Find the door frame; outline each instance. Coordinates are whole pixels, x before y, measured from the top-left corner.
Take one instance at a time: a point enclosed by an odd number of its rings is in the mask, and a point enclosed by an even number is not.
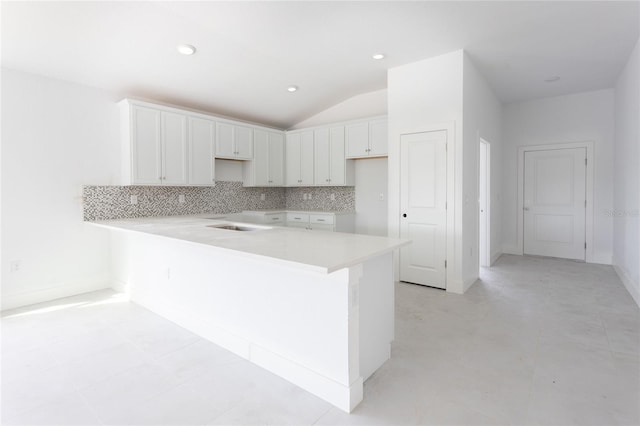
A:
[[[585,226],[585,239],[587,246],[585,253],[585,261],[588,263],[594,263],[593,237],[594,231],[593,227],[594,217],[594,199],[593,195],[594,181],[594,141],[583,141],[581,142],[576,142],[526,146],[522,146],[518,148],[518,173],[517,190],[518,194],[517,203],[517,254],[523,255],[524,251],[524,162],[525,152],[579,148],[585,148],[587,160],[586,175],[586,191]]]
[[[480,255],[482,252],[480,249],[482,227],[479,219],[478,240],[478,247],[479,267],[491,267],[492,262],[491,243],[491,146],[490,142],[479,136],[478,147],[478,185],[480,186],[481,180],[481,176],[480,176],[483,166],[481,161],[480,150],[483,145],[485,148],[485,157],[484,168],[486,173],[485,184],[485,211],[486,209],[484,227],[485,233],[484,237],[485,241],[484,253],[485,255],[483,260]],[[479,207],[480,209],[480,189],[478,192],[478,215],[480,216]]]
[[[397,146],[389,148],[397,157],[397,173],[396,202],[389,205],[389,218],[397,217],[394,225],[395,229],[389,228],[389,236],[400,238],[401,220],[400,215],[401,197],[402,193],[401,189],[400,168],[400,140],[402,135],[428,132],[445,131],[447,136],[446,149],[447,166],[446,179],[447,206],[446,213],[446,254],[447,266],[445,276],[445,291],[451,291],[449,284],[455,283],[455,276],[454,271],[457,264],[455,253],[455,218],[456,195],[455,191],[456,175],[456,132],[456,122],[446,122],[425,124],[415,128],[402,129],[397,136]],[[394,275],[394,280],[399,281],[400,266],[399,255],[394,257],[394,267],[397,275]],[[393,184],[390,178],[390,186]],[[460,165],[459,170],[463,170]],[[462,288],[462,283],[458,284]]]

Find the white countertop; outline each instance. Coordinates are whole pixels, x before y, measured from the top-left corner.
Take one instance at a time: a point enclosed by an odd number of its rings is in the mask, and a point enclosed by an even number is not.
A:
[[[238,254],[261,259],[281,262],[323,273],[329,273],[361,263],[371,258],[388,252],[410,243],[410,241],[390,238],[364,235],[293,228],[261,226],[265,229],[245,232],[213,228],[206,225],[230,223],[239,223],[219,218],[225,215],[207,214],[198,215],[142,218],[99,221],[88,223],[113,230],[141,233],[165,237],[232,251]]]

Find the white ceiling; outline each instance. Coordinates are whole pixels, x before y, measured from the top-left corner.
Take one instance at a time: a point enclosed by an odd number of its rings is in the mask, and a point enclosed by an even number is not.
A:
[[[101,88],[126,96],[152,99],[285,128],[350,97],[386,87],[386,69],[460,49],[466,50],[504,103],[611,87],[639,37],[639,1],[501,2],[378,2],[302,1],[268,2],[2,2],[2,66]],[[177,54],[176,46],[181,43],[195,44],[199,52],[189,57]],[[372,53],[385,52],[386,60],[373,61]],[[296,94],[285,91],[293,83],[301,88]],[[556,75],[562,78],[553,84],[542,80]]]

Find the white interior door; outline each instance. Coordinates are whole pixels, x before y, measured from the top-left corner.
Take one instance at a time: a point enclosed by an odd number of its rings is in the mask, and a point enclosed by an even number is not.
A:
[[[524,152],[524,204],[523,208],[524,238],[524,253],[529,254],[581,260],[585,260],[586,240],[585,235],[586,193],[586,148],[572,148],[568,149],[530,151]]]
[[[401,135],[401,227],[401,238],[412,239],[412,244],[401,249],[400,258],[400,280],[440,288],[446,288],[446,187],[447,155],[446,151],[447,135],[445,130]]]

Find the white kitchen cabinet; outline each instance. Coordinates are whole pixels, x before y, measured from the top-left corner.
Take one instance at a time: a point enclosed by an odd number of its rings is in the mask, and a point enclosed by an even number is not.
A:
[[[349,124],[345,126],[346,144],[346,158],[363,158],[381,156],[388,156],[388,150],[387,119],[372,120]]]
[[[194,117],[189,117],[189,176],[188,183],[191,185],[200,185],[213,186],[215,183],[215,122],[212,120]]]
[[[249,160],[253,159],[253,129],[249,127],[223,122],[218,122],[216,125],[216,144],[215,157],[222,158],[240,160]]]
[[[281,226],[285,224],[286,213],[283,211],[242,211],[243,220],[250,223],[261,224],[270,224],[276,226]]]
[[[161,127],[162,153],[161,157],[162,163],[162,185],[182,185],[187,184],[187,118],[185,115],[171,112],[161,111]]]
[[[319,128],[314,131],[314,168],[315,172],[314,181],[315,185],[329,186],[354,185],[355,181],[354,167],[353,162],[345,160],[345,130],[344,126],[336,126]]]
[[[243,184],[245,187],[258,186],[284,186],[284,135],[280,132],[274,132],[258,129],[254,129],[254,160],[245,162],[243,166]]]
[[[158,109],[142,104],[132,103],[126,100],[121,103],[123,172],[122,177],[123,185],[183,185],[187,183],[187,119],[186,115]]]
[[[292,133],[286,135],[286,162],[286,186],[312,186],[314,183],[314,150],[313,131],[306,131],[302,132]]]
[[[320,230],[324,231],[353,233],[355,230],[355,216],[351,213],[344,213],[314,212],[310,213],[297,211],[288,211],[286,214],[286,227],[304,228],[308,230]]]

